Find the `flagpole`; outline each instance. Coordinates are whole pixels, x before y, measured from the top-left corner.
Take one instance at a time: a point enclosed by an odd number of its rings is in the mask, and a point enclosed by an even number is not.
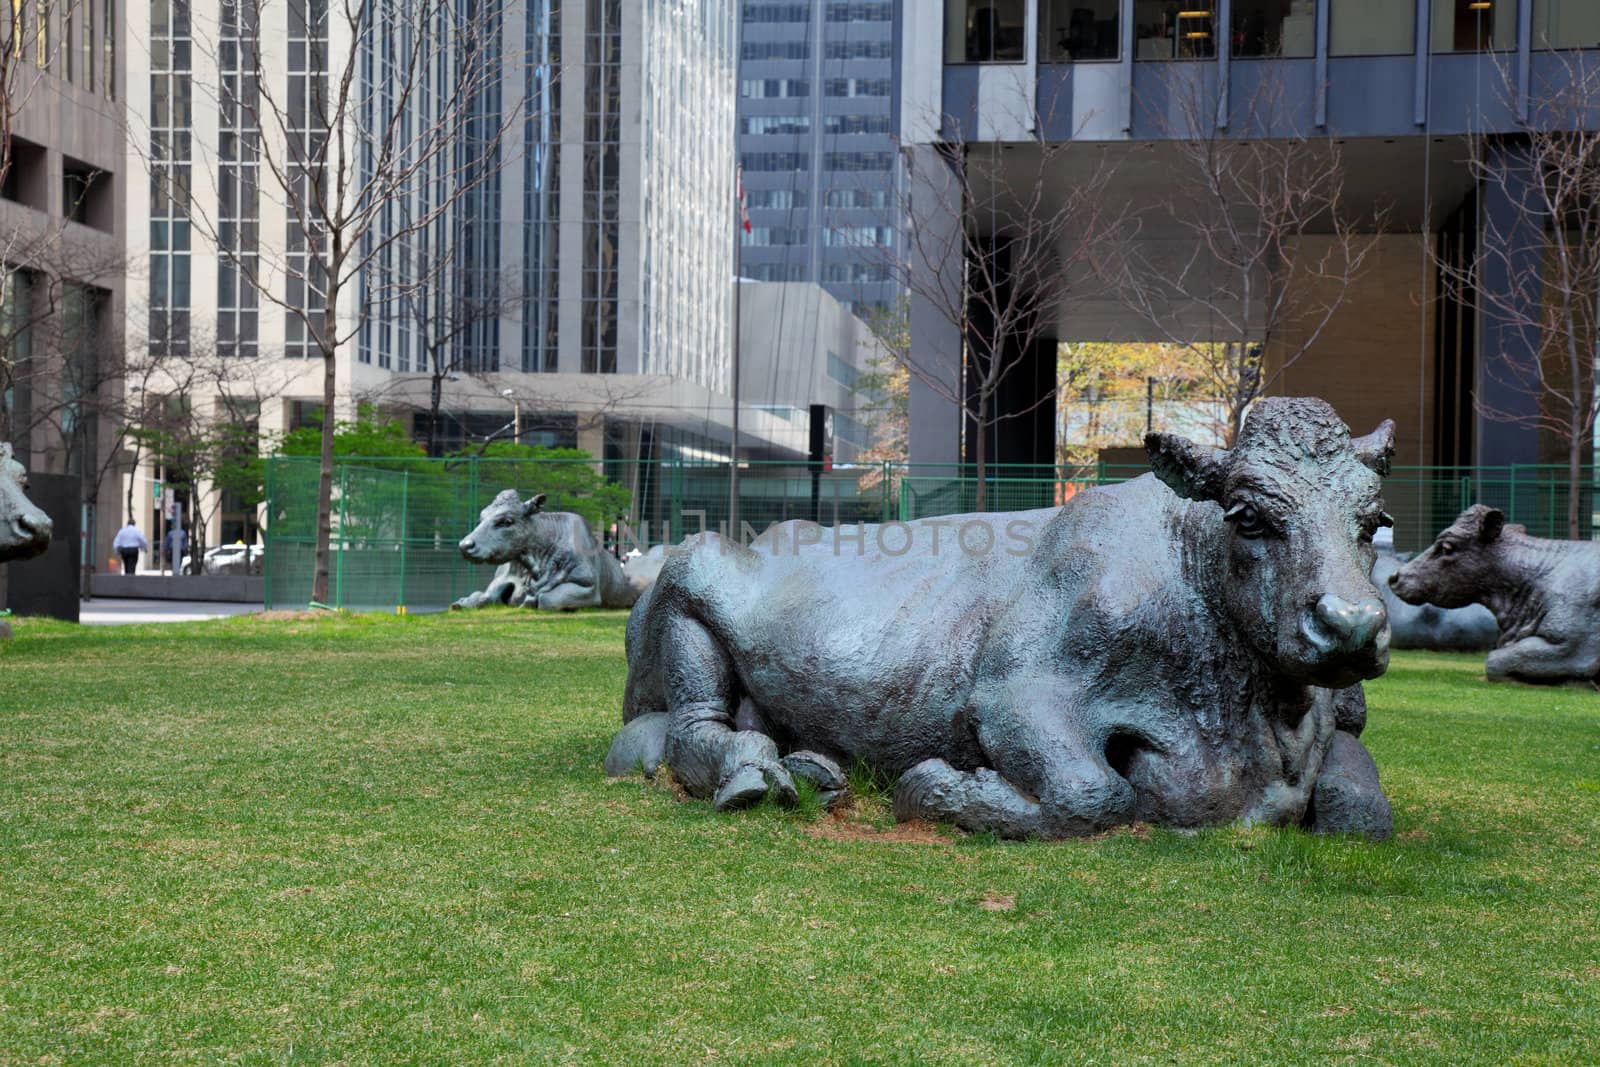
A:
[[[733,295],[731,381],[732,405],[732,439],[730,447],[728,533],[730,539],[738,541],[740,531],[739,492],[740,362],[740,321],[742,254],[741,231],[748,225],[744,217],[742,165],[736,169],[735,197],[736,224],[733,228],[734,291]]]

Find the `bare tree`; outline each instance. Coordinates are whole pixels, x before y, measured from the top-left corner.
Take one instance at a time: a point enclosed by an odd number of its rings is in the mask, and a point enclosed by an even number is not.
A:
[[[327,599],[338,352],[357,337],[367,307],[383,303],[383,297],[430,284],[429,267],[411,261],[416,240],[448,222],[457,207],[504,163],[504,143],[522,108],[513,91],[518,56],[506,50],[499,7],[430,0],[286,0],[292,69],[288,75],[267,64],[263,28],[281,17],[266,0],[223,0],[221,27],[243,76],[225,81],[218,105],[248,133],[243,155],[259,161],[259,197],[280,204],[287,217],[287,241],[246,245],[220,216],[185,203],[194,227],[216,246],[222,259],[261,300],[284,311],[291,326],[290,342],[321,358],[323,368],[321,468],[318,487],[312,600]],[[196,38],[195,45],[232,70],[220,42]]]
[[[1538,338],[1534,356],[1484,347],[1484,374],[1515,395],[1535,400],[1535,410],[1526,413],[1476,397],[1475,406],[1487,418],[1526,426],[1559,441],[1566,458],[1568,538],[1587,536],[1584,508],[1585,463],[1594,448],[1600,401],[1596,388],[1596,364],[1600,335],[1600,131],[1593,118],[1600,110],[1600,61],[1577,50],[1548,52],[1541,76],[1531,87],[1526,117],[1520,120],[1518,134],[1508,137],[1470,136],[1468,164],[1482,191],[1512,204],[1510,215],[1484,211],[1475,253],[1462,262],[1434,256],[1443,282],[1472,299],[1484,317],[1510,331],[1523,331]],[[1500,64],[1499,93],[1508,103],[1517,99],[1516,76],[1509,64]],[[1483,284],[1489,274],[1498,284]]]
[[[955,328],[963,347],[961,375],[953,381],[937,355],[910,346],[892,348],[913,378],[961,412],[963,425],[976,431],[971,460],[977,480],[975,508],[986,508],[987,442],[997,423],[1031,414],[1055,399],[1053,387],[1020,409],[997,410],[997,396],[1035,344],[1052,333],[1054,311],[1074,284],[1083,284],[1094,243],[1109,224],[1103,193],[1113,173],[1104,155],[1069,157],[1071,142],[1047,140],[1048,119],[1036,114],[1020,125],[1031,132],[1031,140],[1021,144],[972,144],[958,137],[936,144],[931,152],[907,152],[909,175],[900,202],[903,248],[883,248],[881,257],[903,289]],[[954,225],[938,225],[929,214],[959,204],[959,216]],[[960,129],[955,119],[945,118],[940,128]]]
[[[1099,268],[1127,305],[1164,341],[1185,349],[1203,379],[1202,390],[1222,400],[1224,445],[1232,445],[1250,405],[1315,347],[1375,249],[1386,219],[1382,211],[1359,218],[1347,208],[1344,195],[1345,170],[1337,143],[1293,129],[1280,80],[1268,71],[1225,128],[1219,124],[1217,88],[1178,65],[1162,80],[1164,108],[1149,108],[1174,154],[1169,200],[1132,217],[1128,227],[1098,253]],[[1151,252],[1175,244],[1182,249],[1173,262]],[[1146,240],[1158,230],[1175,234],[1174,241]]]

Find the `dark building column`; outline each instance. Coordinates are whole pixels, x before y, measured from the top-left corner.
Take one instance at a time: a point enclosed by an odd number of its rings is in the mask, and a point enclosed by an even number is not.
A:
[[[1505,380],[1512,375],[1494,365],[1532,368],[1538,359],[1540,342],[1539,309],[1529,305],[1526,314],[1508,315],[1520,278],[1539,272],[1542,221],[1530,204],[1526,146],[1513,138],[1490,143],[1485,149],[1511,164],[1493,168],[1506,174],[1506,179],[1483,183],[1479,208],[1478,353],[1476,380],[1478,404],[1504,414],[1501,418],[1477,417],[1476,438],[1477,464],[1485,466],[1539,463],[1539,430],[1504,417],[1537,417],[1540,399],[1527,390],[1514,388]]]
[[[961,183],[948,169],[953,165],[932,145],[915,145],[907,149],[907,177],[912,217],[906,225],[919,227],[921,248],[950,248],[955,254],[938,263],[923,263],[908,249],[908,269],[911,274],[909,322],[911,360],[920,373],[910,375],[908,443],[909,458],[913,464],[959,464],[963,420],[959,406],[946,397],[956,395],[960,389],[962,345],[959,328],[939,302],[926,296],[937,286],[945,292],[955,292],[960,284]],[[940,384],[937,390],[922,379],[930,376]]]
[[[1002,376],[990,403],[992,422],[987,428],[986,463],[1001,465],[1037,465],[1038,471],[1007,470],[990,472],[990,476],[1051,478],[1055,462],[1055,400],[1041,400],[1055,388],[1057,372],[1056,339],[1038,336],[1029,341],[1010,336],[1002,339],[998,357],[1004,361]],[[987,334],[995,329],[984,301],[973,301],[968,310],[974,333]],[[978,427],[968,420],[964,434],[965,456],[970,465],[976,453]],[[969,410],[977,410],[977,392],[971,383],[986,373],[986,368],[978,365],[970,377],[967,392]],[[993,261],[1005,270],[1009,254],[1004,239],[998,239],[992,250]],[[977,343],[969,348],[969,359],[982,360],[980,354],[992,346]],[[1006,304],[1009,294],[999,291],[990,306]]]

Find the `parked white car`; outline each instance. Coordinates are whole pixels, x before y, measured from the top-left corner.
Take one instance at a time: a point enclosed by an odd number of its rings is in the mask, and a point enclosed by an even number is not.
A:
[[[248,545],[237,543],[212,547],[206,550],[201,559],[201,574],[236,575],[259,575],[263,574],[264,548],[260,545]],[[192,557],[186,555],[181,562],[182,573],[191,573]]]

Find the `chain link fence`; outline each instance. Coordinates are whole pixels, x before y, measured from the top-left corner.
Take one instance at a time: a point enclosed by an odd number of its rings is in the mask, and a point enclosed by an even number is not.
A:
[[[574,511],[584,516],[608,549],[618,553],[676,542],[702,530],[728,531],[730,474],[725,463],[470,459],[351,459],[336,462],[332,484],[330,606],[364,610],[436,611],[488,583],[494,568],[470,563],[457,550],[458,541],[477,524],[479,512],[502,490],[513,489],[523,498],[545,492],[548,511]],[[803,519],[831,525],[904,521],[976,510],[977,481],[950,465],[871,464],[817,470],[807,463],[755,463],[740,465],[739,520],[749,537],[780,521]],[[1405,553],[1420,550],[1464,508],[1477,501],[1498,507],[1537,537],[1565,537],[1568,490],[1564,467],[1521,466],[1498,468],[1398,467],[1385,481],[1384,497],[1395,522],[1395,548]],[[311,595],[319,463],[315,457],[271,457],[266,464],[265,606],[304,607]],[[1146,468],[1103,465],[1095,469],[1058,474],[1035,466],[994,468],[986,486],[986,508],[992,512],[1057,507],[1086,489],[1139,476]],[[1593,486],[1584,486],[1585,536],[1595,536]]]

